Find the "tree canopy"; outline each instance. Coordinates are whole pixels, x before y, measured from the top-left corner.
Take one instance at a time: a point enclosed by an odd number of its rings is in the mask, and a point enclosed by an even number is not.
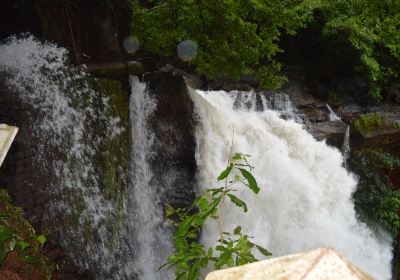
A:
[[[295,36],[301,30],[307,28],[316,21],[322,22],[321,39],[346,41],[356,54],[354,70],[367,76],[371,84],[371,96],[379,100],[381,90],[387,83],[398,77],[400,48],[400,2],[395,0],[217,0],[133,0],[134,11],[133,35],[139,39],[142,50],[165,57],[174,57],[178,43],[187,39],[197,43],[198,54],[190,63],[199,73],[204,74],[211,79],[222,78],[238,79],[244,75],[253,77],[259,80],[262,87],[273,89],[279,88],[285,80],[281,70],[282,64],[277,58],[277,54],[287,51],[280,43],[282,35]]]

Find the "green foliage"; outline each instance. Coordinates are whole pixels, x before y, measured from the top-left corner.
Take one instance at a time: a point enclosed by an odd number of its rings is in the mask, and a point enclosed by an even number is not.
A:
[[[353,47],[357,54],[356,60],[355,71],[366,74],[371,82],[370,91],[371,98],[378,102],[383,97],[380,95],[382,88],[392,79],[398,78],[400,53],[400,2],[391,0],[321,0],[318,9],[322,13],[324,23],[322,35],[329,40],[334,41],[346,41]]]
[[[187,209],[174,209],[169,207],[167,211],[167,215],[170,221],[175,225],[177,229],[174,235],[174,242],[175,251],[172,255],[168,257],[168,262],[161,267],[168,267],[175,266],[176,279],[196,280],[201,276],[201,270],[207,267],[209,263],[212,263],[216,269],[241,265],[252,262],[257,261],[253,254],[253,250],[256,249],[262,254],[269,257],[271,254],[268,250],[250,241],[250,237],[242,232],[242,228],[238,226],[231,232],[223,232],[221,228],[217,246],[205,249],[198,239],[203,224],[210,218],[217,219],[220,225],[222,217],[221,204],[227,197],[235,206],[242,208],[244,212],[248,211],[247,204],[234,194],[236,185],[242,185],[256,194],[260,191],[256,180],[251,173],[252,167],[248,162],[248,155],[236,153],[229,162],[226,169],[218,176],[218,181],[224,183],[223,186],[207,190],[207,195],[201,196],[196,199],[191,207]]]
[[[132,0],[134,9],[133,33],[141,43],[142,50],[165,57],[173,57],[178,43],[184,40],[193,40],[198,46],[198,55],[191,63],[198,71],[212,79],[219,78],[239,79],[242,75],[250,75],[260,80],[263,87],[278,88],[285,80],[280,71],[281,65],[276,56],[282,52],[291,51],[290,47],[282,49],[280,42],[282,35],[290,36],[307,27],[320,26],[320,30],[314,30],[312,35],[317,42],[326,41],[332,46],[331,53],[335,53],[339,60],[350,53],[353,70],[366,76],[370,82],[370,98],[380,102],[382,88],[399,77],[400,59],[400,2],[391,0],[246,0],[152,0],[146,1]],[[319,56],[318,49],[312,52]],[[345,48],[336,48],[339,44]],[[145,3],[145,7],[139,3]]]
[[[395,190],[391,184],[388,175],[392,170],[400,165],[400,160],[389,153],[385,153],[367,150],[361,152],[351,160],[351,167],[359,176],[359,182],[357,191],[353,195],[357,212],[362,220],[371,224],[379,225],[384,227],[394,235],[400,233],[400,192]]]
[[[395,235],[396,233],[400,232],[400,191],[393,191],[382,199],[382,203],[380,208],[376,215],[378,220]]]
[[[4,189],[0,189],[0,266],[5,261],[9,253],[12,252],[16,254],[23,262],[34,265],[35,268],[42,272],[46,279],[50,279],[51,275],[55,268],[47,258],[39,251],[46,241],[46,237],[43,235],[36,235],[34,230],[30,225],[23,217],[23,213],[21,209],[13,206],[10,203],[10,198]]]
[[[194,41],[198,46],[198,55],[192,63],[199,73],[206,74],[210,79],[221,78],[229,78],[237,80],[244,75],[249,75],[259,79],[263,87],[278,88],[286,79],[280,74],[281,64],[276,60],[276,56],[281,50],[278,45],[279,40],[282,33],[295,35],[298,29],[303,28],[311,18],[313,9],[313,1],[305,0],[271,0],[267,1],[255,0],[223,0],[219,1],[211,0],[157,0],[149,1],[151,8],[144,8],[138,0],[133,0],[135,15],[134,13],[133,33],[139,40],[145,51],[167,57],[173,56],[178,43],[188,39]]]
[[[382,119],[380,114],[378,113],[370,113],[362,116],[356,119],[353,123],[354,128],[358,131],[363,134],[371,131],[378,128],[382,125]]]

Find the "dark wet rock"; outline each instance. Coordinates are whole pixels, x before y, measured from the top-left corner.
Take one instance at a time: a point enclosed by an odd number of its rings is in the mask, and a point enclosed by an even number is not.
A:
[[[190,74],[170,64],[167,64],[161,68],[160,71],[163,72],[169,72],[174,74],[174,75],[183,77],[184,80],[187,86],[192,88],[195,89],[200,89],[204,90],[205,88],[205,81],[198,75],[194,74]]]
[[[351,104],[344,104],[339,107],[337,111],[337,115],[344,121],[347,123],[350,123],[363,114],[367,113],[368,111],[369,110],[359,105],[354,103],[349,103]]]
[[[297,81],[290,81],[282,90],[283,93],[287,94],[293,107],[296,109],[296,113],[299,114],[304,115],[307,120],[312,123],[317,122],[324,122],[329,120],[329,112],[325,104],[311,95],[308,87],[304,85],[304,83]]]
[[[292,81],[287,84],[281,91],[282,92],[288,94],[292,105],[298,109],[302,109],[313,108],[317,107],[319,102],[310,94],[308,89],[303,83],[295,81]]]
[[[366,104],[370,101],[369,92],[369,88],[370,86],[367,78],[362,76],[357,75],[355,76],[347,76],[330,79],[328,81],[324,80],[315,80],[308,82],[309,86],[310,93],[315,97],[319,99],[331,102],[344,103],[356,102],[360,104]]]
[[[400,85],[399,83],[395,83],[391,85],[387,88],[387,94],[386,99],[390,102],[397,104],[400,104]]]
[[[92,76],[109,79],[120,79],[123,77],[127,77],[127,75],[138,75],[143,73],[143,66],[140,62],[134,61],[130,61],[126,62],[119,62],[97,63],[90,63],[85,65],[86,71],[92,75]]]
[[[329,116],[328,111],[320,108],[306,108],[308,109],[299,110],[299,112],[300,112],[306,116],[308,120],[309,121],[313,123],[320,122],[324,122],[329,121]]]
[[[398,191],[400,191],[400,167],[396,167],[390,171],[389,177],[392,184],[394,188]]]
[[[225,79],[221,79],[213,81],[208,85],[208,89],[211,90],[222,90],[227,92],[236,91],[250,91],[258,88],[259,86],[259,81],[254,79],[250,77],[245,76],[240,79],[241,80],[235,81]]]
[[[324,122],[321,122],[313,124],[311,133],[312,133],[315,138],[319,140],[323,140],[326,139],[327,144],[340,148],[342,147],[344,139],[344,137],[347,127],[347,125],[342,122],[338,121],[328,121]]]
[[[147,84],[147,93],[153,95],[157,101],[157,107],[149,122],[156,139],[153,149],[157,151],[154,157],[151,161],[153,172],[158,176],[153,179],[158,181],[156,185],[161,186],[160,192],[164,198],[164,205],[168,204],[175,207],[186,207],[190,205],[195,196],[195,179],[196,169],[194,124],[195,124],[192,99],[190,99],[184,78],[171,72],[159,71],[145,74],[143,79]]]
[[[356,149],[368,148],[387,151],[397,156],[400,156],[400,109],[389,105],[378,106],[369,108],[370,113],[360,116],[359,119],[365,118],[367,115],[371,118],[379,118],[379,125],[369,127],[367,126],[359,128],[356,124],[356,122],[353,122],[353,132],[351,136],[352,147]]]

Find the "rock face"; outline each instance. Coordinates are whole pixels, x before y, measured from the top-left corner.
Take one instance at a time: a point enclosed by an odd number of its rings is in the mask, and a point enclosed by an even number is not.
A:
[[[34,165],[35,147],[37,144],[33,139],[33,123],[37,116],[35,110],[28,104],[24,104],[17,98],[15,93],[9,91],[4,85],[0,83],[0,122],[17,126],[20,129],[5,161],[2,168],[2,185],[7,187],[9,192],[16,204],[23,207],[28,218],[37,229],[41,227],[40,218],[45,210],[44,205],[49,202],[49,196],[45,192],[45,186],[48,185],[48,175]]]
[[[318,140],[326,140],[327,144],[334,146],[340,149],[342,147],[347,126],[344,122],[337,120],[330,120],[329,115],[330,113],[325,103],[322,102],[312,96],[309,90],[303,83],[294,81],[289,83],[286,87],[282,89],[282,92],[288,94],[290,100],[296,111],[296,114],[302,115],[311,123],[309,132]]]
[[[315,138],[319,140],[326,140],[327,144],[340,148],[342,147],[344,140],[344,136],[347,128],[346,124],[340,121],[324,121],[326,122],[322,122],[314,123],[312,133]]]
[[[188,90],[183,77],[175,75],[171,72],[160,71],[145,74],[144,80],[147,84],[147,92],[155,97],[157,101],[157,108],[150,122],[151,129],[157,137],[156,146],[154,149],[158,152],[151,163],[154,174],[157,174],[158,185],[165,186],[163,189],[169,189],[170,185],[175,187],[164,195],[164,202],[176,207],[185,207],[191,204],[195,195],[195,178],[196,170],[195,149],[196,145],[195,141],[194,128],[195,123],[193,109],[193,104],[188,94]],[[170,182],[171,178],[175,182]]]
[[[353,122],[354,132],[352,136],[352,140],[353,146],[359,149],[367,148],[384,150],[400,157],[400,110],[398,107],[387,105],[383,105],[370,108],[370,113],[362,115]]]
[[[274,280],[315,280],[319,279],[332,280],[373,280],[374,278],[364,272],[342,256],[333,249],[329,248],[322,248],[303,253],[276,258],[245,265],[233,268],[212,272],[207,276],[206,280],[263,280],[267,279]]]
[[[78,221],[82,208],[81,204],[74,205],[73,197],[67,202],[76,207],[72,212],[74,217],[66,214],[58,219],[50,221],[46,220],[52,208],[51,204],[60,200],[54,189],[54,180],[57,176],[51,168],[45,168],[38,164],[37,146],[46,144],[46,153],[40,160],[50,163],[46,166],[51,166],[53,160],[62,158],[62,153],[52,149],[52,145],[42,142],[35,136],[34,126],[40,115],[33,107],[18,98],[18,94],[8,89],[0,82],[0,123],[12,124],[20,128],[19,132],[2,167],[0,186],[7,188],[15,204],[24,209],[28,220],[32,223],[35,229],[39,232],[52,231],[48,236],[49,244],[48,255],[60,266],[59,277],[63,279],[92,279],[91,274],[82,267],[73,266],[74,261],[65,255],[62,250],[57,244],[59,239],[70,230],[74,233],[77,229],[72,226],[81,226],[80,231],[88,230],[82,236],[89,239],[74,240],[75,250],[81,250],[83,245],[91,243],[96,236],[91,228],[87,229],[80,224],[73,225],[71,221]],[[104,199],[112,202],[115,207],[115,214],[113,218],[113,230],[117,230],[122,221],[118,212],[123,206],[128,186],[128,176],[130,148],[129,143],[129,96],[119,81],[97,80],[91,82],[92,88],[103,93],[107,97],[112,117],[119,120],[119,125],[122,129],[118,136],[110,138],[109,135],[103,135],[107,130],[99,123],[91,128],[94,135],[102,139],[100,143],[101,152],[96,153],[93,163],[98,171],[99,175],[98,182]],[[55,226],[58,222],[59,227]],[[74,250],[71,246],[70,251]]]

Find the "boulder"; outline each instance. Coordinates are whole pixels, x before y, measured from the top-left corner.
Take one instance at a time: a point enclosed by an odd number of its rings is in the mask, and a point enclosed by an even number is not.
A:
[[[199,76],[195,74],[190,74],[170,64],[167,64],[161,68],[160,71],[163,72],[167,72],[171,73],[176,76],[181,76],[184,80],[187,86],[194,89],[199,89],[204,90],[206,86],[204,80]]]
[[[326,139],[327,144],[340,148],[343,146],[344,138],[345,132],[346,134],[347,125],[344,123],[340,121],[327,121],[323,122],[313,123],[311,132],[316,139],[318,140],[322,140]]]
[[[153,169],[153,173],[158,175],[153,179],[158,181],[157,186],[162,186],[159,191],[162,192],[163,201],[162,205],[170,205],[174,207],[186,207],[190,205],[195,197],[195,181],[197,166],[195,156],[195,149],[196,147],[194,126],[195,124],[192,99],[190,99],[184,77],[173,72],[166,72],[164,68],[164,71],[153,72],[145,74],[143,78],[147,85],[146,89],[146,93],[154,96],[157,101],[157,106],[149,121],[150,129],[157,139],[153,148],[157,156],[150,160],[150,165]]]
[[[245,280],[249,279],[254,280],[315,280],[319,279],[330,280],[371,280],[375,279],[343,257],[338,252],[331,248],[321,248],[311,251],[267,260],[227,269],[216,271],[209,274],[205,280]]]
[[[400,156],[400,109],[389,106],[374,108],[369,109],[374,113],[364,114],[352,122],[353,132],[351,138],[352,147],[359,149],[367,148],[371,149],[382,150],[389,152],[397,156]],[[360,123],[368,122],[368,120],[375,119],[376,124],[369,124],[360,125]],[[374,110],[376,109],[381,109],[378,111]]]

